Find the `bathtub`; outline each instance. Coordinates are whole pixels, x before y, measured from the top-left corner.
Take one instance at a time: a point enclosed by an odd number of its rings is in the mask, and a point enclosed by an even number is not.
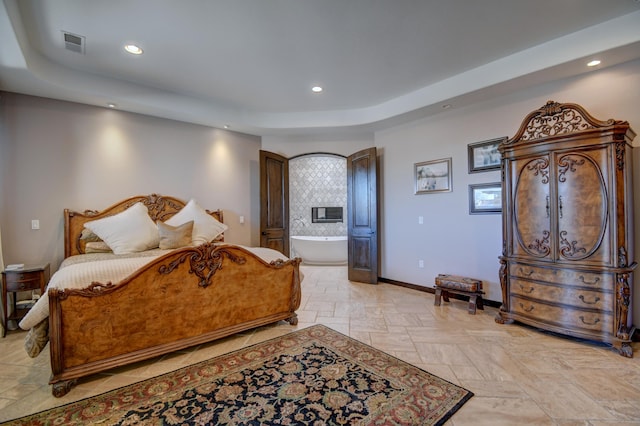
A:
[[[292,257],[295,256],[302,258],[303,264],[314,265],[342,265],[347,264],[348,259],[347,240],[347,236],[291,236]]]

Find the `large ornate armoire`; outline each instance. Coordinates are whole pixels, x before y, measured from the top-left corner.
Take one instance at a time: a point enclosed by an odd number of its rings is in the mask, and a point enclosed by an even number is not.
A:
[[[627,122],[614,120],[602,121],[595,119],[581,105],[550,102],[526,116],[515,136],[499,146],[502,157],[503,209],[503,254],[500,258],[500,278],[503,302],[495,321],[502,323],[515,321],[562,334],[612,344],[623,356],[632,357],[631,340],[634,330],[630,303],[633,288],[634,250],[632,169],[631,142],[636,135]]]

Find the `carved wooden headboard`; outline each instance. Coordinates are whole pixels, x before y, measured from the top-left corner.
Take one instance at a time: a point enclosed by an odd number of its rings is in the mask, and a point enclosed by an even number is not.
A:
[[[182,209],[187,203],[174,197],[155,194],[142,196],[135,196],[121,201],[101,211],[93,210],[86,210],[81,213],[68,209],[64,209],[65,242],[65,258],[70,256],[84,253],[84,243],[80,239],[85,223],[91,221],[114,215],[125,210],[139,202],[143,203],[148,209],[150,218],[155,222],[159,220],[164,222]],[[206,212],[219,221],[223,223],[223,214],[222,210],[216,210],[214,211],[206,210]]]

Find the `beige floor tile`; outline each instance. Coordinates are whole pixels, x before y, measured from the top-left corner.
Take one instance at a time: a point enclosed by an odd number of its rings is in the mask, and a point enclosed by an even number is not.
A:
[[[624,380],[624,375],[615,370],[594,369],[590,369],[583,369],[576,371],[569,371],[565,375],[569,378],[592,398],[601,401],[615,400],[622,401],[628,400],[637,402],[640,411],[640,382],[636,382],[636,387]]]
[[[403,361],[411,364],[416,365],[422,362],[418,353],[414,351],[403,351],[392,350],[388,351],[384,351],[389,354]]]
[[[415,365],[423,370],[428,372],[441,378],[451,383],[461,386],[461,382],[457,378],[454,371],[454,368],[448,365],[438,364],[431,364],[415,363]]]
[[[386,323],[383,318],[354,318],[352,317],[350,321],[350,327],[351,331],[370,332],[386,332],[388,331]]]
[[[461,385],[472,392],[479,397],[513,398],[518,398],[520,399],[527,398],[527,395],[517,382],[507,381],[495,381],[479,380],[465,379],[461,381]],[[457,367],[456,369],[456,376],[459,376]]]
[[[381,350],[389,352],[390,351],[416,351],[414,344],[406,333],[402,333],[397,331],[384,333],[373,332],[369,333],[371,341],[371,345]]]
[[[636,394],[634,395],[628,395],[623,401],[617,400],[607,401],[601,402],[602,407],[609,411],[617,420],[627,422],[633,421],[636,424],[640,425],[640,400]]]
[[[554,425],[554,421],[533,401],[527,398],[501,398],[474,396],[451,418],[453,426],[504,426],[512,426],[521,425],[534,426]]]
[[[515,381],[532,380],[537,377],[536,372],[527,368],[525,364],[520,363],[517,358],[512,356],[505,350],[499,346],[487,345],[480,345],[462,344],[457,346],[467,357],[476,368],[481,372],[485,379],[492,381]]]
[[[345,317],[323,316],[318,316],[317,318],[317,322],[321,324],[327,325],[330,324],[339,324],[348,325],[350,321],[350,317]]]
[[[473,365],[471,361],[464,353],[460,351],[458,345],[452,344],[431,343],[415,342],[416,348],[420,356],[424,363],[433,363],[449,365]]]
[[[481,371],[474,365],[455,365],[455,374],[458,379],[465,381],[469,380],[486,381]]]
[[[615,417],[607,410],[604,407],[600,406],[581,389],[575,385],[562,382],[562,384],[547,380],[538,382],[521,383],[522,387],[533,400],[551,417],[557,419],[577,419],[584,418],[604,420],[614,419]]]

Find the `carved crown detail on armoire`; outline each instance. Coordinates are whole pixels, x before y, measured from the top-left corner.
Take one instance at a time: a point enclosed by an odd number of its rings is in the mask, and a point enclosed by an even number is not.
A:
[[[632,357],[631,339],[634,331],[630,306],[635,266],[633,243],[633,203],[631,142],[636,135],[627,122],[614,120],[601,121],[594,118],[580,105],[550,101],[541,108],[530,113],[524,120],[515,136],[499,146],[502,157],[503,209],[503,254],[500,258],[500,278],[503,302],[496,319],[500,324],[515,321],[562,334],[612,344],[623,356]]]

